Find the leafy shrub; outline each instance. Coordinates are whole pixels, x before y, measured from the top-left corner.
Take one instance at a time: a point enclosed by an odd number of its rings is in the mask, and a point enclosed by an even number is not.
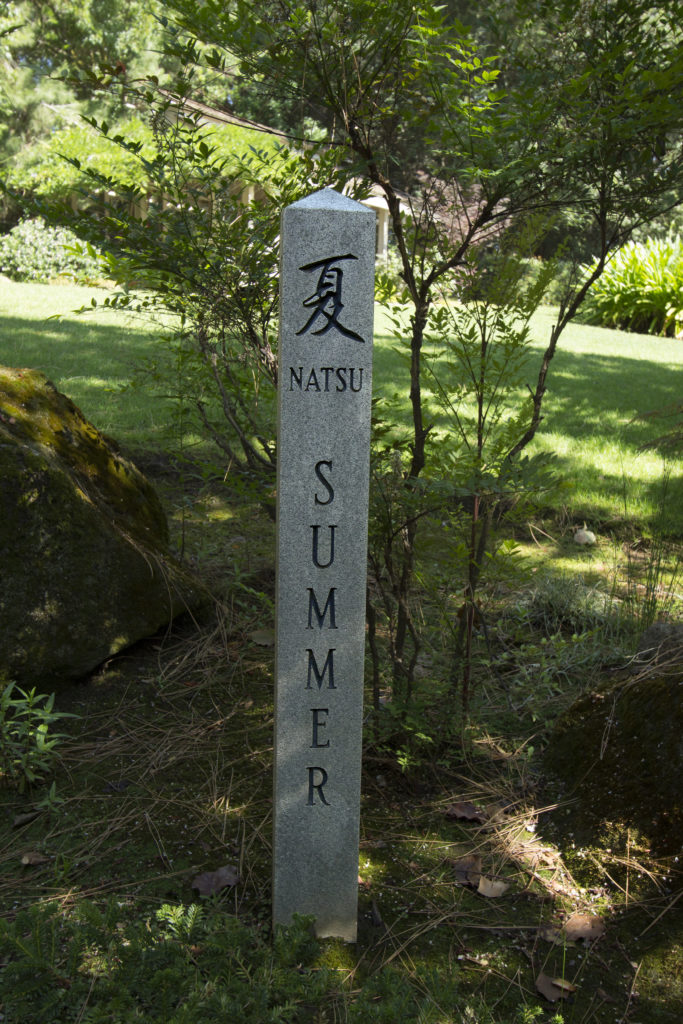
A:
[[[580,310],[580,318],[585,322],[638,332],[683,337],[683,242],[679,235],[664,239],[649,239],[643,242],[630,242],[614,256],[600,277],[592,285]],[[592,271],[594,264],[583,268],[586,275]]]
[[[83,173],[75,164],[80,164],[85,168],[95,165],[103,174],[123,176],[130,184],[145,185],[145,178],[139,160],[96,131],[86,121],[57,128],[49,137],[24,148],[7,171],[5,180],[10,187],[41,196],[68,197],[78,191],[83,179]],[[114,126],[113,131],[124,130],[140,146],[140,150],[149,160],[154,156],[151,127],[137,118],[131,118],[121,125]]]
[[[16,280],[46,283],[61,277],[69,277],[81,284],[92,284],[102,279],[102,272],[98,252],[93,246],[83,247],[74,233],[66,228],[49,226],[40,218],[23,221],[0,239],[0,272]]]
[[[56,747],[63,735],[50,731],[55,721],[71,715],[53,710],[55,695],[37,695],[34,688],[27,692],[18,688],[14,682],[8,682],[0,694],[0,778],[16,786],[20,792],[46,774],[51,768],[57,755]]]
[[[5,180],[11,189],[51,198],[67,198],[81,194],[89,169],[96,169],[98,174],[144,191],[151,185],[150,169],[156,154],[154,131],[148,122],[136,117],[131,117],[107,127],[107,133],[102,133],[86,120],[58,128],[49,137],[24,148],[7,170]],[[205,129],[204,135],[227,168],[238,161],[237,156],[257,146],[275,157],[277,146],[275,139],[236,124],[224,124]],[[125,138],[126,146],[119,144]]]
[[[131,182],[130,175],[115,178],[82,160],[76,161],[83,177],[81,195],[87,193],[99,210],[96,217],[83,204],[59,203],[50,206],[51,218],[71,226],[79,236],[107,251],[106,274],[123,287],[106,298],[106,306],[160,317],[175,324],[164,336],[159,362],[149,368],[167,395],[169,386],[234,469],[248,469],[251,475],[271,482],[275,466],[274,440],[278,289],[277,260],[280,210],[325,184],[341,188],[347,172],[339,168],[339,153],[331,149],[293,153],[280,146],[275,155],[270,147],[226,157],[220,144],[222,136],[195,119],[175,121],[169,100],[154,115],[155,159],[147,160],[136,139],[120,135],[110,138],[108,124],[100,123],[99,132],[140,164],[146,179],[145,189]],[[161,379],[172,365],[172,378]]]

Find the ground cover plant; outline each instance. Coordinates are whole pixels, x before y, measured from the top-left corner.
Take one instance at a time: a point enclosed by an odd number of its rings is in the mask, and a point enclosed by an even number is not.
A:
[[[60,720],[59,762],[43,784],[24,794],[7,785],[2,790],[2,1011],[7,1021],[146,1019],[201,1021],[224,1016],[245,1020],[490,1022],[496,1024],[561,1021],[677,1023],[680,993],[679,864],[654,852],[648,837],[615,821],[591,838],[580,835],[570,795],[552,787],[539,758],[555,719],[575,697],[632,658],[634,636],[629,603],[643,605],[648,530],[656,529],[654,503],[630,519],[617,492],[592,473],[577,516],[570,490],[557,505],[515,527],[520,555],[482,590],[489,632],[476,631],[469,718],[443,713],[449,684],[450,620],[443,607],[461,600],[454,582],[437,574],[444,531],[439,521],[427,523],[419,612],[428,624],[415,675],[412,719],[400,722],[385,699],[366,725],[360,857],[360,938],[356,948],[313,941],[305,922],[272,941],[269,920],[272,663],[273,524],[261,502],[202,447],[193,465],[172,430],[175,402],[118,390],[154,343],[148,327],[68,314],[86,299],[84,291],[2,283],[1,359],[40,367],[101,426],[138,454],[164,498],[177,546],[214,586],[215,610],[114,658],[84,683],[59,694],[54,708],[78,717]],[[567,468],[578,476],[588,462],[574,410],[610,400],[624,459],[657,427],[649,421],[634,423],[635,441],[625,428],[642,407],[627,389],[632,357],[650,341],[582,327],[547,418],[549,438],[566,438]],[[622,345],[624,406],[579,365],[620,373],[604,349]],[[376,371],[379,393],[390,393],[394,355],[390,335],[378,339]],[[571,535],[587,509],[603,512],[595,548],[578,548]],[[653,387],[671,378],[671,353],[658,351],[639,365]],[[649,586],[658,611],[669,612],[677,589],[661,573]],[[44,320],[61,306],[63,321]]]

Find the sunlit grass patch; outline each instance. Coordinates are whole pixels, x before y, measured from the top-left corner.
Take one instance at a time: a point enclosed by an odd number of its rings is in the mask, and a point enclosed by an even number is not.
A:
[[[658,437],[663,428],[656,418],[643,419],[644,415],[670,405],[680,394],[680,382],[683,377],[683,344],[676,339],[651,337],[573,323],[563,332],[549,373],[541,426],[528,452],[547,451],[556,455],[558,475],[570,485],[563,499],[567,512],[580,526],[584,518],[617,525],[627,519],[650,527],[660,515],[663,477],[668,480],[664,529],[675,536],[683,536],[683,469],[679,458],[665,462],[656,451],[642,451],[642,446]],[[380,399],[376,413],[381,419],[388,407],[399,413],[408,437],[410,428],[409,377],[407,338],[401,343],[391,336],[387,315],[380,311],[376,318],[375,393]],[[527,378],[531,387],[552,327],[553,310],[544,307],[533,318]],[[435,424],[435,435],[446,445],[448,427],[442,411],[434,406],[434,387],[429,374],[422,375],[423,395],[430,412],[425,422]]]
[[[71,285],[54,286],[16,283],[3,278],[0,282],[0,361],[6,365],[40,370],[74,401],[95,426],[124,444],[155,447],[168,446],[176,430],[176,409],[172,399],[130,385],[148,359],[157,356],[162,332],[159,325],[99,308],[80,315],[74,311],[88,305],[94,295],[100,300],[108,294],[100,289]]]

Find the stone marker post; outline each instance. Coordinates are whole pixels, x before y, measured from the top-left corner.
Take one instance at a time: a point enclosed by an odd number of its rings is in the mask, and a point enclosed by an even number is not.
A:
[[[278,448],[278,538],[273,881],[273,922],[288,924],[294,912],[315,916],[317,934],[356,941],[365,608],[375,244],[375,215],[369,208],[326,188],[284,209],[281,234]]]

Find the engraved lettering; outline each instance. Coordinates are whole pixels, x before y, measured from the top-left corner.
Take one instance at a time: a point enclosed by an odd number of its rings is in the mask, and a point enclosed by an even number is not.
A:
[[[323,628],[325,618],[329,609],[330,617],[330,623],[329,628],[333,629],[337,628],[335,616],[335,596],[336,588],[330,588],[323,612],[321,612],[316,595],[312,588],[307,588],[309,595],[308,626],[309,630],[313,628],[313,615],[315,614],[318,627]]]
[[[312,525],[311,528],[313,532],[312,547],[312,556],[314,565],[320,569],[328,568],[333,564],[334,560],[335,533],[336,525],[332,525],[328,526],[330,533],[328,560],[324,563],[319,560],[319,537],[320,525]]]
[[[319,742],[319,730],[326,728],[327,722],[320,718],[321,715],[327,716],[330,710],[326,708],[311,708],[312,720],[312,739],[311,748],[326,748],[330,747],[330,741],[329,739],[324,742]]]
[[[357,393],[363,390],[363,367],[335,367],[331,366],[313,367],[306,372],[303,366],[296,367],[289,366],[289,391],[312,391],[328,393],[332,392],[343,393],[350,390]]]
[[[306,385],[304,389],[307,392],[313,388],[319,393],[321,389],[318,382],[316,373],[314,369],[311,369]]]
[[[354,254],[345,254],[320,260],[301,266],[300,270],[305,272],[320,271],[315,291],[303,301],[303,306],[313,310],[308,320],[302,328],[296,332],[297,336],[304,334],[320,319],[325,321],[322,327],[310,332],[316,336],[325,334],[333,327],[343,335],[362,343],[364,339],[355,332],[346,327],[339,322],[339,317],[343,308],[342,295],[343,270],[333,265],[346,260],[358,260]]]
[[[315,505],[328,505],[334,500],[334,490],[328,479],[323,475],[321,467],[329,467],[330,471],[332,468],[332,460],[321,460],[315,464],[315,473],[317,477],[326,489],[328,493],[327,500],[322,500],[315,493]]]
[[[327,655],[325,662],[321,671],[318,666],[314,653],[312,649],[307,649],[308,659],[307,689],[312,689],[311,682],[312,673],[317,683],[318,690],[321,690],[324,684],[326,674],[328,674],[328,689],[336,689],[334,681],[334,660],[333,656],[336,649],[329,649]]]
[[[328,774],[324,768],[317,766],[307,767],[309,777],[308,790],[308,798],[307,805],[312,806],[315,804],[314,791],[317,791],[320,801],[325,805],[330,806],[328,801],[325,797],[323,789],[328,780]],[[320,781],[316,782],[315,772],[320,773]]]

